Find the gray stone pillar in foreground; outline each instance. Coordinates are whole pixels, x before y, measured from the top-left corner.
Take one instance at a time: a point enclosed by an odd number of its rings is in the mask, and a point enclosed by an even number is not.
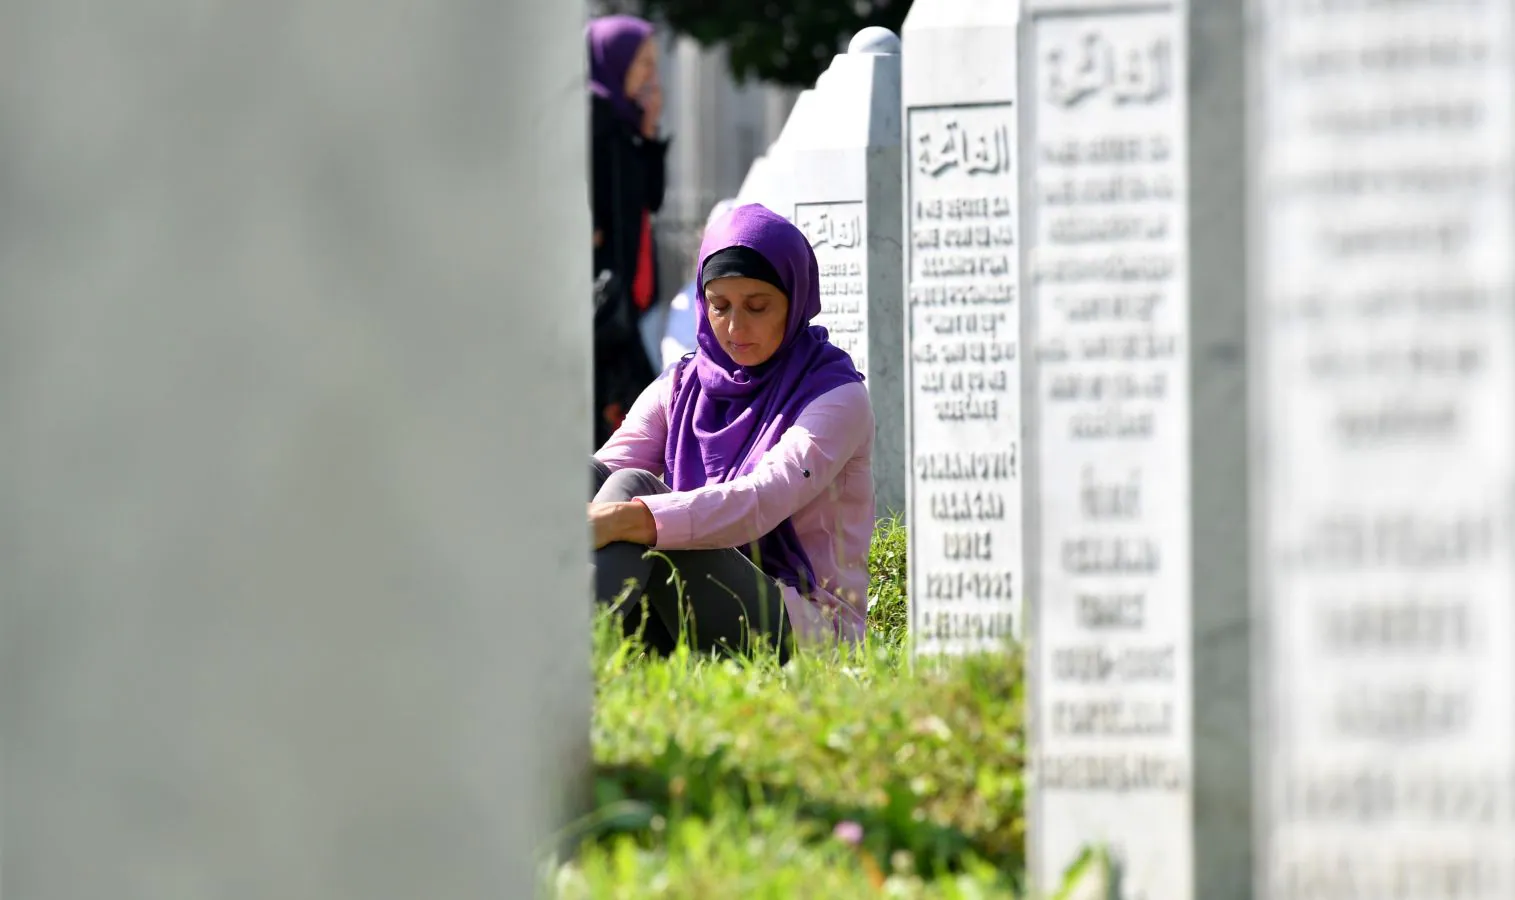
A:
[[[1033,361],[1027,383],[1027,593],[1033,603],[1030,668],[1033,736],[1030,856],[1034,876],[1050,889],[1084,845],[1105,844],[1118,866],[1118,900],[1239,900],[1250,892],[1250,824],[1246,457],[1245,291],[1242,1],[1175,3],[1027,0],[1022,21],[1022,222],[1028,351]]]
[[[6,900],[525,897],[532,892],[534,850],[571,807],[588,765],[589,683],[584,519],[589,271],[581,10],[573,4],[342,2],[96,3],[8,0],[0,46],[0,619],[4,893]]]

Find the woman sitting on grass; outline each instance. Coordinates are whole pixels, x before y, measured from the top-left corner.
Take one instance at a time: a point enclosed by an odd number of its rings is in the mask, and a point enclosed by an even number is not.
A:
[[[793,636],[807,642],[861,639],[866,627],[867,554],[875,517],[871,461],[874,423],[868,393],[849,356],[828,341],[826,329],[809,324],[820,311],[817,260],[802,233],[787,220],[759,205],[745,205],[710,223],[700,249],[697,348],[641,393],[620,427],[593,458],[593,499],[587,511],[593,535],[596,599],[616,606],[627,635],[639,632],[650,650],[668,654],[682,634],[694,649],[748,652],[764,641],[786,660]]]

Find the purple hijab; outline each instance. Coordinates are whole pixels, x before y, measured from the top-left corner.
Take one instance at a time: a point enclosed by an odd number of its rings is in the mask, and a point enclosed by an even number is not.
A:
[[[708,224],[700,249],[696,284],[701,298],[704,262],[715,252],[738,245],[755,250],[768,260],[783,281],[790,303],[784,339],[775,355],[758,367],[738,366],[720,345],[709,324],[705,302],[698,302],[697,351],[677,364],[664,463],[672,491],[685,491],[749,474],[812,400],[840,386],[864,380],[847,354],[829,342],[826,328],[809,324],[821,310],[816,257],[802,233],[786,219],[755,203],[736,208]],[[808,593],[816,584],[813,567],[788,519],[745,551],[770,576]],[[808,472],[794,472],[796,478],[810,477]]]
[[[640,125],[643,114],[641,105],[625,94],[625,80],[632,63],[641,46],[653,33],[653,26],[645,20],[630,15],[612,15],[592,19],[586,27],[589,61],[589,87],[591,92],[609,102],[620,117],[634,125]]]

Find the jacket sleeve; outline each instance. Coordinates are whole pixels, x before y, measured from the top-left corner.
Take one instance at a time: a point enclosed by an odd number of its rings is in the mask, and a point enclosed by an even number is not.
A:
[[[866,387],[856,382],[828,392],[809,404],[749,475],[695,489],[640,498],[654,516],[658,549],[713,549],[743,546],[761,538],[833,486],[845,465],[873,432],[874,422]]]

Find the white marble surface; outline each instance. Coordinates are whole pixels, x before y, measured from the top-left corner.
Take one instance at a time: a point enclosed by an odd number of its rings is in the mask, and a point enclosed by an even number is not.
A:
[[[823,312],[813,323],[827,328],[831,342],[849,354],[859,370],[866,374],[869,370],[869,317],[866,231],[867,215],[866,203],[859,201],[797,203],[794,207],[794,221],[810,242],[817,258]]]
[[[1515,320],[1515,198],[1512,10],[1505,0],[1327,10],[1275,1],[1256,4],[1267,20],[1252,49],[1260,100],[1252,119],[1260,164],[1254,181],[1253,347],[1263,375],[1254,391],[1257,618],[1265,625],[1257,674],[1265,730],[1258,751],[1258,900],[1359,900],[1400,897],[1494,900],[1515,896],[1515,540]]]
[[[1022,159],[1026,161],[1024,225],[1030,263],[1025,280],[1034,325],[1034,484],[1036,628],[1031,659],[1036,727],[1033,867],[1042,883],[1053,884],[1086,843],[1106,843],[1122,867],[1120,900],[1197,900],[1193,872],[1190,427],[1186,80],[1188,35],[1182,6],[1092,12],[1044,2],[1029,22],[1032,79],[1026,85]]]
[[[1003,649],[1023,631],[1021,392],[1017,134],[1016,109],[1017,4],[972,0],[917,0],[904,24],[905,202],[908,309],[907,424],[910,483],[910,581],[912,650],[918,656]]]

